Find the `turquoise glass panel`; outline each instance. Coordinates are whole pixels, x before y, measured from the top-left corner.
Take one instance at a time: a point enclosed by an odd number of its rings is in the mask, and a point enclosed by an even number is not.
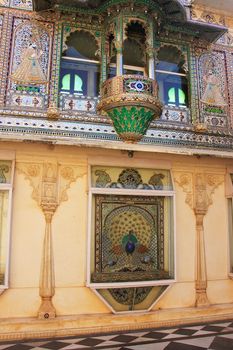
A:
[[[176,101],[175,90],[174,86],[173,88],[170,88],[168,92],[168,102],[171,103],[175,103]]]
[[[186,98],[184,91],[182,89],[178,89],[179,103],[180,104],[185,104],[185,96]]]
[[[75,74],[74,85],[74,91],[77,92],[83,92],[83,81],[79,75]]]
[[[62,81],[62,90],[70,90],[71,80],[71,75],[69,74],[67,74],[63,76]]]

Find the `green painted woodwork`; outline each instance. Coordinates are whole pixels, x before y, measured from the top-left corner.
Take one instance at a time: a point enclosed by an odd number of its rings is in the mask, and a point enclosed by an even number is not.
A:
[[[112,120],[116,131],[121,138],[126,141],[131,142],[135,142],[141,139],[146,132],[148,128],[150,123],[154,117],[154,111],[147,108],[141,107],[137,107],[134,106],[130,107],[124,107],[114,108],[107,112],[109,116]]]

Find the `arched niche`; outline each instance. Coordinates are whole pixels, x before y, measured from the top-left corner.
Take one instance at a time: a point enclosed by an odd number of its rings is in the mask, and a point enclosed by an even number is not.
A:
[[[92,32],[80,29],[81,30],[71,30],[65,39],[65,45],[63,45],[63,51],[61,59],[60,82],[60,89],[61,93],[77,96],[96,97],[99,93],[100,67],[99,54],[100,50],[100,46],[98,41]]]
[[[166,105],[176,107],[188,107],[189,103],[189,91],[187,75],[186,63],[186,57],[178,47],[174,45],[166,45],[161,46],[157,53],[156,79],[158,83],[159,87],[159,92],[161,101]]]
[[[73,57],[82,59],[97,60],[98,60],[99,52],[100,48],[99,43],[91,32],[84,30],[75,30],[70,33],[68,37],[67,35],[65,42],[65,45],[63,49],[63,57]]]
[[[126,24],[125,30],[123,46],[123,59],[124,65],[135,67],[145,67],[146,61],[147,32],[144,23],[140,21],[136,20],[132,20]]]

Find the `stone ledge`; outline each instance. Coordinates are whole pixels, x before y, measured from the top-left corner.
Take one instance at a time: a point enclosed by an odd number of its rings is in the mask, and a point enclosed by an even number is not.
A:
[[[154,328],[165,327],[172,327],[184,324],[191,324],[211,322],[233,319],[233,303],[229,304],[214,305],[207,307],[193,308],[184,308],[160,310],[144,313],[133,313],[129,315],[96,314],[90,315],[64,316],[60,316],[54,319],[46,320],[40,320],[36,318],[26,318],[0,319],[0,341],[34,339],[56,337],[76,336],[83,335],[101,333],[106,333]]]

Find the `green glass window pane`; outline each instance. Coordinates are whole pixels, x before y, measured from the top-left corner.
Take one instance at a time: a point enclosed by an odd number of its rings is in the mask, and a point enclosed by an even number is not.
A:
[[[62,90],[70,90],[71,75],[69,74],[67,74],[63,76],[62,81]]]
[[[83,92],[83,87],[82,89],[83,83],[83,82],[79,75],[75,74],[74,87],[74,91],[77,92]]]
[[[185,104],[185,94],[183,90],[179,88],[178,91],[179,100],[179,104]]]
[[[168,103],[175,103],[176,101],[175,92],[175,88],[173,87],[174,88],[170,88],[168,92]]]

